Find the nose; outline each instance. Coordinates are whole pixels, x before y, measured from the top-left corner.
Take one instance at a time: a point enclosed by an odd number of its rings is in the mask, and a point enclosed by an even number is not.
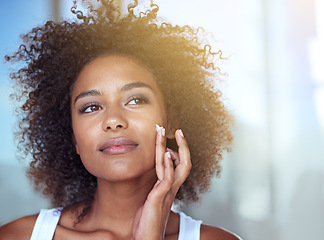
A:
[[[105,118],[103,122],[103,130],[105,131],[112,130],[110,131],[115,131],[121,129],[126,129],[128,126],[128,124],[124,113],[122,109],[115,107],[111,107],[108,109],[106,109]]]

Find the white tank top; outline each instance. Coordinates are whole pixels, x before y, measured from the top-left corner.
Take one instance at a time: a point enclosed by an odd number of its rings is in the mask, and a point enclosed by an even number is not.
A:
[[[30,240],[52,240],[55,232],[56,227],[59,221],[61,213],[62,208],[55,208],[53,209],[42,209],[39,214],[36,221]],[[200,240],[200,228],[202,221],[195,220],[181,212],[179,212],[180,218],[179,235],[178,240]]]

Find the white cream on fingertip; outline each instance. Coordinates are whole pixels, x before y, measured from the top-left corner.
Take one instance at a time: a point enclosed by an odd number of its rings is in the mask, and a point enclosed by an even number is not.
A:
[[[161,129],[163,129],[163,127],[159,126],[160,125],[156,124],[156,132],[157,132]]]

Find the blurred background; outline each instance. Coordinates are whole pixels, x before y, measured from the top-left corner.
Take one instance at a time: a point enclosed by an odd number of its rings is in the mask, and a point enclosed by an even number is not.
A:
[[[324,34],[324,0],[199,0],[165,0],[156,2],[160,5],[160,16],[175,24],[203,27],[214,36],[214,51],[222,50],[227,60],[220,63],[221,70],[227,74],[226,81],[217,86],[224,92],[224,99],[235,118],[233,151],[225,156],[221,178],[213,179],[213,189],[205,195],[202,202],[185,209],[188,214],[209,224],[225,228],[236,233],[246,240],[302,240],[307,239],[324,240]],[[17,162],[15,155],[16,149],[13,138],[13,130],[15,125],[14,106],[9,97],[11,90],[9,76],[11,65],[3,62],[4,55],[15,51],[20,44],[19,35],[28,31],[34,26],[44,24],[47,19],[57,20],[74,17],[69,11],[73,0],[14,0],[10,1],[0,0],[0,133],[0,226],[20,216],[39,212],[39,208],[49,208],[49,201],[34,191],[25,175],[26,162]],[[127,0],[119,0],[123,9],[127,4]]]

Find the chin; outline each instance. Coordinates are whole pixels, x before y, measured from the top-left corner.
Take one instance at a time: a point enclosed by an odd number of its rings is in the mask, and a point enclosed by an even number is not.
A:
[[[138,169],[134,168],[134,166],[130,167],[124,167],[114,167],[114,169],[109,168],[109,171],[105,171],[105,173],[98,174],[89,172],[99,179],[104,180],[110,182],[114,182],[114,183],[127,181],[143,179],[153,179],[156,181],[157,178],[154,166],[150,167],[151,168],[143,169],[144,168]]]

